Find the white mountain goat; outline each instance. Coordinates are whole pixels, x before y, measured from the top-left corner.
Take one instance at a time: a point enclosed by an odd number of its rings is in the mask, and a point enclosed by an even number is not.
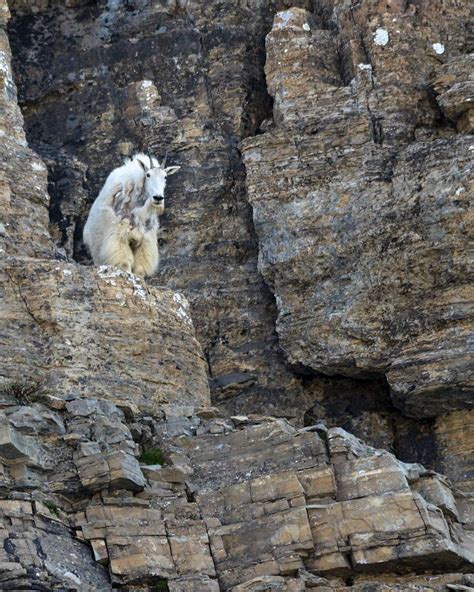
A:
[[[162,164],[148,153],[139,153],[111,172],[98,196],[92,205],[83,233],[84,243],[88,248],[96,265],[111,265],[143,277],[149,276],[157,271],[159,263],[157,236],[159,225],[159,216],[164,210],[164,194],[166,178],[179,170],[179,166],[166,167],[166,155]]]

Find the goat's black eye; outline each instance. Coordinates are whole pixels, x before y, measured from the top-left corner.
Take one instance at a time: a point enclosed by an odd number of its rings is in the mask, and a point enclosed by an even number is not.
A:
[[[149,178],[150,177],[150,173],[148,173],[145,175]]]

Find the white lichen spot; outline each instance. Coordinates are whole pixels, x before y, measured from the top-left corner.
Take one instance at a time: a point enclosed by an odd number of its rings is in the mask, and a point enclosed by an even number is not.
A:
[[[33,161],[32,166],[33,170],[38,171],[44,171],[45,169],[45,168],[41,163]]]
[[[445,47],[443,44],[439,43],[435,43],[432,45],[434,52],[435,50],[436,54],[441,55],[445,52]]]
[[[389,42],[389,35],[387,30],[382,28],[377,28],[373,36],[374,43],[377,45],[384,46]]]
[[[97,273],[102,279],[107,280],[110,285],[115,286],[117,285],[113,278],[118,277],[122,271],[110,266],[102,265],[97,269]]]
[[[143,300],[146,301],[146,292],[144,288],[141,283],[141,279],[137,276],[133,274],[128,274],[127,272],[126,276],[132,284],[134,289],[134,295],[137,296]]]
[[[126,302],[122,293],[118,292],[115,295],[115,299],[119,302],[121,306],[125,306]]]
[[[120,269],[110,266],[106,265],[102,265],[98,267],[97,272],[99,276],[106,279],[112,277],[117,277],[122,273],[123,273]]]
[[[107,5],[107,7],[109,10],[116,11],[120,8],[121,0],[108,0]]]
[[[311,29],[309,24],[308,23],[304,23],[303,25],[303,29],[306,31],[310,31]]]
[[[4,51],[0,51],[0,72],[2,72],[4,76],[7,80],[9,80],[11,76],[11,71],[9,61],[5,52]]]
[[[175,294],[174,292],[173,299],[174,301],[179,304],[184,304],[184,306],[189,307],[189,305],[183,295],[177,292]]]
[[[245,153],[245,160],[247,160],[251,162],[260,162],[262,158],[261,152],[257,150],[253,150]]]
[[[71,276],[72,274],[71,270],[67,269],[63,269],[63,275],[66,276]]]
[[[117,285],[113,278],[121,277],[126,279],[133,287],[133,294],[139,297],[146,302],[146,291],[141,283],[141,278],[133,274],[111,266],[101,265],[97,270],[98,275],[103,279],[108,280],[109,285],[115,286]]]
[[[372,66],[371,64],[359,63],[358,65],[358,69],[364,71],[370,71],[372,70]]]
[[[275,20],[275,28],[281,29],[286,27],[289,23],[293,15],[292,11],[290,10],[285,10],[287,11],[282,11],[278,13],[277,12],[277,17]]]
[[[142,87],[145,88],[145,89],[150,87],[153,86],[153,82],[149,80],[143,80],[142,83]]]
[[[455,193],[457,196],[464,192],[465,192],[465,188],[463,187],[461,187],[457,189]]]

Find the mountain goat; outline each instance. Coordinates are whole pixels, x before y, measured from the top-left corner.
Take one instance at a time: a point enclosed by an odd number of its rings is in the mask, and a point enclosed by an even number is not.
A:
[[[166,155],[162,164],[148,153],[139,153],[111,172],[98,196],[92,206],[83,233],[84,242],[89,250],[96,265],[111,265],[144,277],[149,276],[157,271],[159,262],[157,235],[159,227],[159,216],[164,210],[164,192],[166,184],[166,178],[179,170],[179,166],[166,167]]]

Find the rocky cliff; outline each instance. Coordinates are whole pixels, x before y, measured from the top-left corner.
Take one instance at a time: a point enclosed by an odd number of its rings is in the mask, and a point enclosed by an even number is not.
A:
[[[474,112],[473,53],[467,0],[424,1],[132,0],[0,0],[1,218],[0,233],[2,292],[0,391],[0,511],[3,543],[0,574],[1,590],[118,590],[326,592],[473,590],[473,401],[469,343],[472,294],[469,272]],[[107,174],[127,155],[146,147],[183,168],[170,179],[160,241],[162,264],[159,274],[147,282],[113,268],[93,268],[80,238],[86,215]]]

